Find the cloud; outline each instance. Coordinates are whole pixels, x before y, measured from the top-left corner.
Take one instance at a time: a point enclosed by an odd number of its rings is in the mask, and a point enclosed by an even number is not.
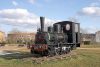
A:
[[[34,4],[36,0],[27,0],[32,4]]]
[[[39,16],[35,15],[35,14],[30,12],[26,9],[16,8],[18,9],[6,9],[0,10],[0,23],[4,24],[8,24],[14,26],[18,26],[28,28],[30,29],[31,27],[33,30],[33,27],[35,31],[37,28],[37,26],[38,28],[40,24],[40,20]],[[47,18],[45,20],[45,26],[48,26],[54,23],[56,21],[51,20]]]
[[[34,4],[36,1],[37,0],[27,0],[31,3]],[[50,2],[52,0],[42,0],[46,2]]]
[[[39,0],[27,0],[27,2],[35,6],[40,9],[43,8],[44,4],[40,3]],[[46,3],[48,3],[52,1],[50,0],[40,0],[42,1]]]
[[[77,14],[81,15],[92,16],[100,16],[100,7],[92,6],[88,7],[86,7],[82,8],[82,10]]]
[[[0,10],[0,16],[2,19],[2,21],[7,21],[11,23],[16,23],[14,22],[19,23],[29,23],[29,24],[38,22],[37,17],[36,15],[32,14],[29,12],[27,11],[29,10],[23,9],[3,9],[5,10]]]
[[[15,7],[16,6],[19,4],[15,1],[12,1],[12,3]]]

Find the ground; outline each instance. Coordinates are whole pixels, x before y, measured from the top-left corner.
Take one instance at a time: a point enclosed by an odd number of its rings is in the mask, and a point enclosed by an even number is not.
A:
[[[0,47],[0,53],[1,51],[0,60],[0,67],[100,67],[100,45],[89,45],[84,46],[80,46],[82,47],[75,49],[77,50],[70,51],[72,52],[66,55],[57,56],[53,57],[33,57],[33,55],[29,53],[30,50],[25,47],[10,46]],[[5,55],[2,54],[3,50],[5,53]],[[6,54],[7,53],[9,54]]]

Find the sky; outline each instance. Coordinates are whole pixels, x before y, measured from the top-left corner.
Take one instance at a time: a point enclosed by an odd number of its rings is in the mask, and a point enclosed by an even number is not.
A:
[[[10,33],[9,32],[16,29],[22,31],[32,32],[36,32],[36,31],[39,26],[39,22],[40,24],[39,18],[40,16],[44,16],[45,18],[45,25],[46,27],[52,25],[52,24],[57,22],[58,21],[63,21],[70,20],[80,23],[81,27],[81,31],[83,32],[90,33],[95,33],[95,32],[100,30],[100,0],[1,0],[0,3],[0,30],[6,33]]]

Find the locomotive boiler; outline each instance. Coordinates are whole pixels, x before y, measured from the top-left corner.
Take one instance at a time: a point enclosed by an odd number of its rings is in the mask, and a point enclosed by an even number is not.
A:
[[[53,26],[49,26],[47,31],[44,31],[44,27],[45,25],[44,23],[45,19],[44,17],[40,17],[40,26],[41,26],[38,30],[35,36],[35,45],[34,43],[31,47],[31,53],[34,54],[39,54],[45,56],[43,55],[49,56],[47,55],[51,56],[64,54],[69,52],[74,49],[76,49],[76,47],[80,47],[80,25],[81,24],[70,21],[64,21],[58,22],[53,24]]]

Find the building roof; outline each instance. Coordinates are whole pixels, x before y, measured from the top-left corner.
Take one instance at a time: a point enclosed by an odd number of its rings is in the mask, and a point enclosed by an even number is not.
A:
[[[0,31],[1,33],[5,33],[2,31]]]
[[[89,38],[94,37],[96,35],[94,34],[82,34],[82,37]]]
[[[100,34],[100,31],[97,31],[96,34]]]
[[[10,34],[20,34],[24,35],[25,34],[26,35],[28,34],[33,35],[31,34],[35,35],[35,33],[34,32],[28,33],[30,32],[13,32],[11,33],[7,33]]]

